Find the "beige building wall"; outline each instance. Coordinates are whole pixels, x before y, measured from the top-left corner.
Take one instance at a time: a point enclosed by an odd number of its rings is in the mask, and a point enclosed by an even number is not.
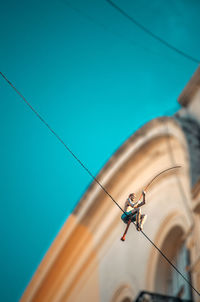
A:
[[[169,287],[168,282],[173,274],[172,269],[147,239],[131,225],[125,242],[119,241],[126,226],[120,218],[122,212],[95,181],[85,194],[65,224],[40,265],[33,278],[23,295],[21,301],[49,302],[54,301],[81,302],[86,301],[109,302],[129,302],[134,300],[140,291],[144,290],[169,294]],[[147,203],[141,210],[148,215],[144,228],[145,233],[164,253],[173,263],[183,244],[189,249],[191,258],[189,266],[180,268],[185,275],[190,272],[194,286],[200,291],[200,186],[199,182],[191,191],[189,157],[187,143],[183,132],[179,125],[174,119],[165,117],[156,119],[148,123],[127,140],[124,144],[111,158],[97,177],[99,181],[119,204],[123,208],[126,199],[130,192],[136,192],[138,199],[142,190],[154,176],[163,170],[173,166],[180,165],[181,169],[175,169],[163,174],[152,183],[147,193]],[[200,301],[198,296],[194,295],[195,301]]]

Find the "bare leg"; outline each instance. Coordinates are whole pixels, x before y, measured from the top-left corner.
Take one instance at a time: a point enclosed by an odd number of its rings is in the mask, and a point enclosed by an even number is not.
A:
[[[138,209],[136,218],[136,222],[137,230],[140,231],[141,229],[140,228],[141,214],[141,209]]]
[[[130,225],[131,221],[131,219],[130,219],[127,224],[127,226],[123,235],[121,238],[122,241],[125,241],[125,237]]]
[[[147,216],[148,215],[144,214],[142,215],[141,216],[140,225],[141,231],[143,228],[143,226],[147,218]]]

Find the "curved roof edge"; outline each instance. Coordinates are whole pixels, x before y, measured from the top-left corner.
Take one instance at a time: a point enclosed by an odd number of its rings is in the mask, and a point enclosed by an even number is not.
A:
[[[179,124],[175,119],[170,117],[164,116],[152,120],[146,124],[138,130],[125,141],[122,145],[111,157],[96,177],[99,182],[105,187],[109,180],[124,163],[129,158],[136,152],[137,152],[142,145],[146,142],[151,140],[156,137],[163,136],[173,136],[177,138],[183,146],[188,154],[188,149],[186,140],[183,132]],[[78,203],[73,212],[76,216],[82,217],[85,211],[90,205],[93,199],[101,192],[102,189],[94,180]]]
[[[112,240],[107,241],[108,237],[115,234],[116,228],[114,227],[119,218],[115,219],[115,215],[107,210],[107,216],[103,218],[106,223],[102,229],[101,218],[102,212],[95,209],[96,213],[100,215],[100,217],[95,216],[89,225],[85,224],[84,217],[86,217],[87,211],[95,205],[94,203],[102,192],[102,188],[97,183],[93,181],[89,188],[83,196],[79,203],[64,225],[44,257],[22,297],[20,301],[37,301],[40,294],[46,297],[52,293],[56,294],[60,285],[56,285],[53,281],[54,286],[49,291],[49,280],[62,280],[63,289],[66,293],[66,287],[65,280],[66,274],[62,267],[64,262],[67,268],[71,265],[70,259],[66,255],[73,250],[73,257],[78,255],[84,251],[83,258],[79,261],[75,260],[76,264],[73,271],[70,276],[81,267],[83,260],[86,264],[88,258],[93,255],[95,264],[99,256],[103,255],[110,245]],[[188,154],[187,145],[184,134],[178,123],[173,118],[167,117],[161,117],[150,121],[132,135],[113,155],[97,176],[98,180],[105,187],[123,167],[133,159],[142,150],[145,145],[151,145],[152,141],[155,142],[161,141],[166,138],[172,139],[180,148],[183,155],[181,161],[186,169],[184,169],[184,177],[187,175],[189,162],[187,159]],[[58,275],[57,264],[60,269],[60,274],[58,279]],[[71,281],[66,281],[70,288]],[[65,293],[60,290],[59,296]],[[143,157],[147,157],[144,153]],[[106,203],[104,203],[104,210]],[[189,216],[188,221],[189,224]]]

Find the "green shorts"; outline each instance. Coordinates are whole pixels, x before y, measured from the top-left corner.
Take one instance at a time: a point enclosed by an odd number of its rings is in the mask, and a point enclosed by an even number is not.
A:
[[[122,214],[121,218],[123,221],[123,222],[127,224],[130,219],[131,219],[132,222],[135,222],[136,220],[137,212],[136,212],[128,211],[130,212],[126,212]]]

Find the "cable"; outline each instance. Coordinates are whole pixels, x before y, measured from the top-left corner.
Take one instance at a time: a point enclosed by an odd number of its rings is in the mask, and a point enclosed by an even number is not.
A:
[[[200,296],[200,294],[193,286],[176,267],[165,255],[154,243],[143,231],[142,229],[141,231],[142,233],[146,238],[160,253],[171,266],[175,269],[177,273],[181,275],[183,279],[187,282],[196,293]]]
[[[62,3],[69,7],[72,10],[86,19],[90,22],[94,24],[99,26],[101,28],[106,32],[110,32],[113,35],[121,39],[122,39],[122,41],[127,43],[131,45],[133,47],[139,47],[139,49],[141,48],[146,51],[149,52],[155,56],[162,55],[163,57],[163,53],[161,54],[158,52],[144,45],[137,41],[137,43],[127,39],[122,35],[118,32],[113,30],[109,27],[104,24],[105,23],[100,22],[95,18],[94,18],[81,9],[77,7],[73,6],[75,5],[69,2],[70,1],[62,0]],[[164,56],[166,56],[165,53]]]
[[[72,5],[72,3],[68,1],[64,0],[59,0],[64,4],[70,8],[72,10],[86,19],[90,22],[94,24],[99,26],[101,28],[105,30],[103,31],[109,32],[113,35],[121,39],[122,39],[122,41],[127,43],[131,45],[130,46],[134,47],[138,47],[140,50],[141,48],[145,51],[155,56],[162,56],[166,57],[167,56],[169,60],[173,59],[167,55],[156,50],[148,47],[145,45],[141,44],[141,42],[137,41],[137,43],[130,40],[129,40],[122,35],[118,32],[105,25],[104,23],[100,22],[96,19],[91,16],[81,9]]]
[[[137,21],[118,6],[113,2],[110,0],[104,0],[114,8],[122,15],[143,31],[150,36],[164,45],[175,52],[191,61],[195,62],[195,63],[199,64],[200,60],[197,59],[187,54],[166,41],[155,34],[147,28]]]
[[[82,162],[72,151],[64,142],[59,136],[50,126],[42,117],[30,104],[25,98],[16,88],[6,77],[1,71],[0,73],[2,76],[7,82],[23,100],[28,106],[36,115],[41,121],[64,146],[70,153],[79,163],[87,172],[93,179],[102,189],[112,200],[119,208],[121,211],[127,215],[125,212],[115,200],[103,186],[97,179]],[[164,254],[153,242],[143,231],[141,231],[142,233],[161,254],[168,262],[184,279],[191,287],[191,288],[195,290],[195,291],[200,297],[200,294],[192,285],[182,274],[171,262]],[[154,177],[152,181],[149,184],[156,178]]]
[[[0,73],[2,76],[7,82],[15,91],[23,100],[28,106],[36,115],[41,121],[41,122],[45,124],[45,125],[55,136],[64,146],[70,153],[79,163],[87,172],[93,179],[104,191],[115,203],[121,210],[122,211],[124,212],[122,208],[119,205],[109,193],[102,185],[97,179],[83,163],[72,151],[64,142],[60,137],[51,127],[42,117],[31,105],[25,98],[16,88],[6,77],[1,71]]]
[[[187,212],[188,212],[191,219],[191,222],[192,224],[190,228],[189,233],[194,229],[194,225],[195,225],[193,216],[191,212],[191,210],[188,204],[188,200],[185,193],[184,188],[181,181],[179,177],[175,174],[176,179],[180,194],[182,198],[183,203],[185,206]],[[170,159],[171,159],[171,163],[175,165],[176,163],[175,158],[173,152],[172,146],[170,142],[170,135],[167,121],[165,122],[164,120],[164,125],[166,128],[168,137],[166,138],[166,142]],[[193,281],[191,281],[190,282],[180,273],[181,275],[191,287],[192,288],[196,291],[193,286],[191,282]],[[190,279],[191,280],[191,277]]]

